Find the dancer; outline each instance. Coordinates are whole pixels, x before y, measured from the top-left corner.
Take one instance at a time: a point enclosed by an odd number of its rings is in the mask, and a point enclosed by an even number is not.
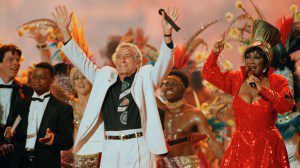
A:
[[[158,161],[159,167],[169,167],[171,168],[176,167],[180,168],[187,167],[196,168],[201,167],[207,167],[207,165],[205,166],[205,158],[198,158],[197,153],[198,152],[194,149],[194,145],[192,141],[198,142],[203,139],[205,134],[209,136],[209,140],[208,143],[215,156],[221,161],[223,154],[223,149],[221,145],[216,139],[213,132],[208,123],[205,116],[198,110],[195,107],[188,104],[184,101],[184,94],[186,89],[189,85],[188,77],[182,72],[177,70],[172,70],[168,77],[164,81],[161,88],[162,92],[164,96],[167,101],[164,107],[158,106],[165,110],[164,125],[164,130],[168,145],[171,147],[167,155],[159,158]],[[192,134],[196,132],[200,133],[203,135]]]
[[[74,110],[74,136],[73,136],[75,139],[79,128],[80,122],[82,118],[91,90],[92,86],[91,84],[81,72],[75,67],[73,67],[70,72],[70,82],[74,92],[75,92],[75,96],[76,98],[71,99],[69,102],[72,106]],[[78,155],[72,152],[72,150],[67,150],[69,151],[63,151],[62,154],[62,167],[65,168],[77,168],[86,167],[93,168],[98,167],[98,160],[99,154],[89,155],[84,156]]]

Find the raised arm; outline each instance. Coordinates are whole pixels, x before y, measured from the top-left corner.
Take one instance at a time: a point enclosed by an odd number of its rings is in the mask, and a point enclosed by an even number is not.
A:
[[[68,28],[71,20],[71,16],[68,13],[65,6],[57,6],[59,7],[55,7],[55,12],[53,13],[52,14],[62,34],[64,44],[65,44],[61,49],[63,52],[76,67],[86,76],[89,81],[93,84],[93,80],[94,81],[97,68],[87,57],[85,53],[82,50],[72,38],[70,32]]]
[[[213,51],[212,51],[204,65],[202,72],[202,75],[204,79],[218,88],[226,92],[227,93],[232,94],[232,86],[234,74],[235,73],[230,71],[222,72],[217,64],[217,60],[220,53],[224,47],[224,42],[222,41],[218,41],[214,46]]]
[[[163,11],[161,19],[164,37],[160,50],[160,54],[157,61],[156,62],[151,73],[152,80],[156,88],[158,88],[162,82],[165,77],[169,74],[173,67],[173,50],[174,46],[172,36],[172,27],[165,19],[165,14]],[[179,15],[179,13],[176,9],[171,16],[172,20],[176,21]]]

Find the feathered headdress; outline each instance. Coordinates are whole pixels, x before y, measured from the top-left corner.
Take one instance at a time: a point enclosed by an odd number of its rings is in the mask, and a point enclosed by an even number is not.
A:
[[[38,29],[42,29],[40,28],[46,29],[46,30],[48,34],[48,38],[51,39],[55,37],[55,36],[59,36],[60,32],[57,25],[53,20],[49,19],[41,18],[42,19],[38,19],[32,20],[23,24],[17,28],[18,34],[19,36],[23,36],[25,32],[35,31],[33,30]]]
[[[294,52],[300,49],[300,27],[295,26],[294,17],[286,18],[287,17],[283,17],[277,20],[277,25],[280,31],[281,37],[281,42],[283,46],[285,46],[286,49],[289,54]]]
[[[269,64],[270,64],[273,58],[272,47],[273,47],[279,43],[281,38],[279,30],[275,27],[269,23],[265,21],[261,20],[255,20],[253,23],[251,31],[251,43],[249,47],[250,48],[255,46],[261,48],[267,55]]]

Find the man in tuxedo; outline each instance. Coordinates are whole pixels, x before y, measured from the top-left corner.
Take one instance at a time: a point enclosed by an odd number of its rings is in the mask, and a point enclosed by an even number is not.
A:
[[[49,91],[50,86],[54,79],[54,69],[49,63],[43,62],[36,65],[32,73],[31,84],[34,91],[33,96],[21,100],[17,103],[14,119],[5,130],[5,138],[12,141],[16,144],[15,149],[12,154],[11,167],[41,168],[57,168],[61,167],[60,156],[61,150],[69,150],[73,145],[73,133],[74,129],[73,122],[73,110],[71,106],[64,103],[54,97]],[[12,130],[12,126],[17,116],[21,116],[21,120],[15,131]]]
[[[13,149],[13,144],[9,143],[4,137],[4,131],[7,125],[11,121],[13,114],[13,112],[16,106],[17,101],[22,97],[32,95],[32,91],[29,87],[18,82],[15,78],[17,76],[20,66],[20,59],[22,52],[17,46],[10,44],[8,45],[2,45],[0,48],[0,163],[1,167],[9,168],[9,155]]]
[[[146,65],[142,66],[142,55],[137,46],[131,43],[121,43],[117,48],[115,54],[115,61],[116,68],[105,66],[99,69],[90,62],[85,54],[71,37],[68,27],[70,22],[69,15],[65,7],[59,6],[53,15],[60,30],[63,36],[64,44],[62,50],[69,59],[86,77],[91,82],[93,86],[78,132],[73,150],[76,153],[80,155],[87,155],[102,152],[100,168],[125,167],[155,167],[155,155],[166,153],[167,149],[155,99],[155,89],[159,87],[162,81],[168,74],[171,70],[173,66],[173,50],[174,46],[172,38],[172,26],[166,21],[164,12],[161,19],[163,32],[164,36],[162,42],[160,54],[154,66],[150,65]],[[176,20],[179,14],[176,10],[173,14],[172,19]]]

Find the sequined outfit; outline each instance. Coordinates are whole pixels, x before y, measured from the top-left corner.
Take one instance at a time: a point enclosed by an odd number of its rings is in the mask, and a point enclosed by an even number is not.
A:
[[[290,166],[292,168],[299,168],[300,166],[300,162],[296,157],[295,155],[298,151],[298,146],[299,144],[292,141],[291,138],[295,136],[299,136],[298,134],[300,131],[300,112],[296,111],[298,112],[292,112],[286,113],[282,115],[278,114],[278,119],[276,123],[276,126],[280,132],[285,144],[287,150]],[[290,91],[291,91],[292,95],[294,91],[294,83],[292,71],[291,71],[286,67],[282,70],[277,69],[274,73],[281,75],[286,78],[288,82]]]
[[[226,151],[222,160],[221,167],[224,168],[272,168],[288,168],[289,166],[288,158],[284,143],[275,125],[277,117],[277,112],[282,113],[290,110],[293,105],[289,98],[285,98],[290,95],[287,82],[282,76],[274,74],[271,68],[268,73],[268,78],[270,82],[270,88],[262,87],[262,89],[259,93],[262,98],[250,104],[246,102],[237,95],[242,85],[246,78],[245,71],[245,67],[241,67],[241,71],[233,71],[221,72],[221,71],[217,64],[219,53],[214,54],[212,51],[203,68],[203,78],[220,89],[234,96],[232,104],[235,119],[236,129],[233,135],[229,146]]]
[[[286,79],[288,83],[291,94],[293,95],[294,91],[294,85],[293,74],[291,70],[286,67],[282,70],[277,69],[273,72],[276,74],[278,74],[286,78]]]
[[[157,158],[158,168],[200,168],[200,160],[197,155],[191,155],[189,156],[170,157],[168,156],[162,157]]]
[[[98,168],[98,160],[99,154],[91,155],[79,155],[72,153],[72,148],[71,150],[65,151],[62,152],[61,167],[64,168]],[[78,110],[76,110],[74,101],[72,100],[71,99],[70,103],[73,107],[74,111],[74,137],[76,137],[80,123],[82,117],[82,113],[79,113]]]

